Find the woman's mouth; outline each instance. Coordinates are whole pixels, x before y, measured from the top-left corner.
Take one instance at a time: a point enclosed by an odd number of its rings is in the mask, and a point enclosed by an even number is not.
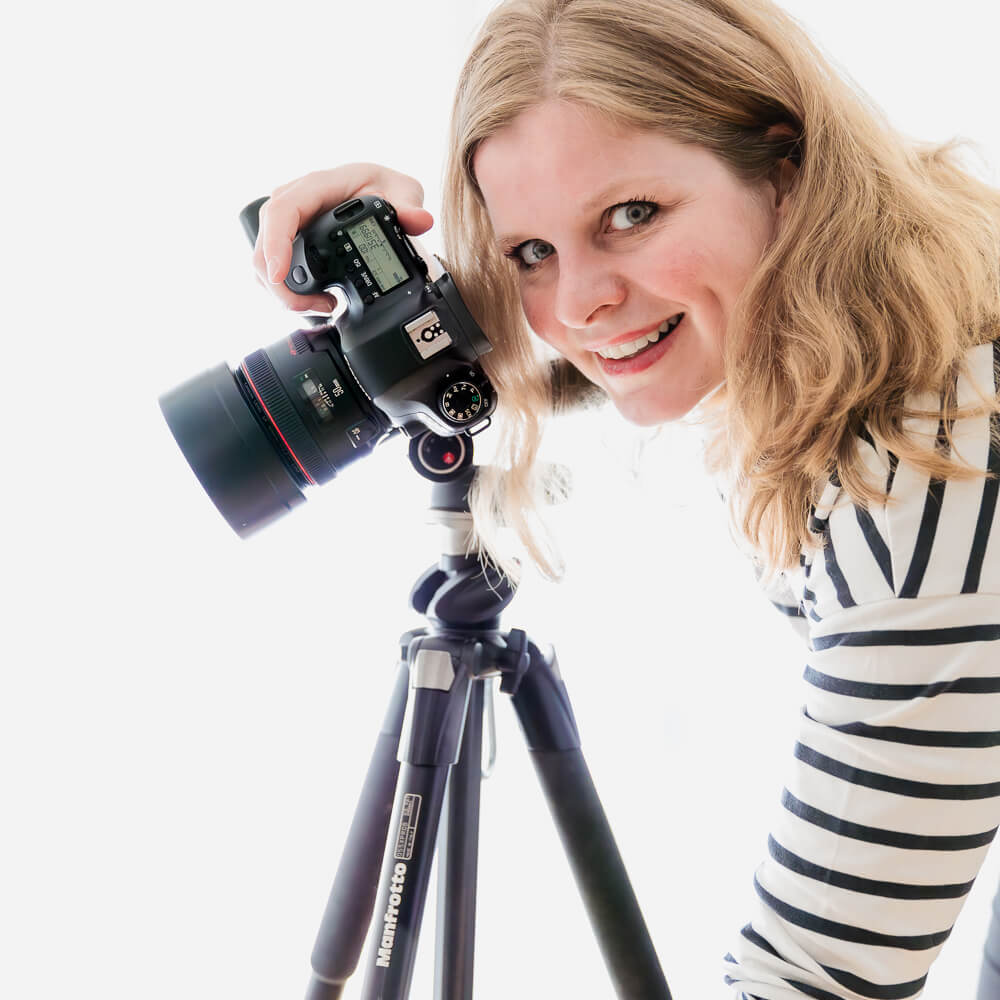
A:
[[[669,336],[681,323],[686,314],[682,313],[663,321],[656,330],[633,341],[608,347],[597,352],[601,368],[609,375],[631,374],[645,369],[665,353]]]
[[[681,313],[663,321],[658,329],[635,340],[606,348],[597,352],[602,358],[610,360],[619,360],[634,357],[670,333],[680,322],[685,315]]]

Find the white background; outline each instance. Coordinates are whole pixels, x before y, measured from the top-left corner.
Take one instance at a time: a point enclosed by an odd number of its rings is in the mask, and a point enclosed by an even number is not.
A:
[[[0,54],[4,104],[4,561],[0,898],[0,996],[31,1000],[71,994],[108,999],[299,998],[307,981],[308,955],[392,678],[398,634],[417,623],[405,604],[411,582],[437,555],[435,532],[423,526],[424,489],[394,442],[311,498],[310,503],[249,542],[239,542],[208,503],[165,429],[155,397],[193,373],[281,338],[297,324],[255,284],[237,214],[245,202],[306,171],[356,159],[382,161],[421,178],[436,216],[452,83],[486,5],[455,0],[222,4],[184,0],[170,5],[41,5],[6,16]],[[576,467],[577,496],[554,514],[571,570],[559,588],[529,579],[504,620],[556,645],[594,774],[677,1000],[726,996],[719,961],[748,917],[752,878],[780,792],[798,704],[802,654],[786,625],[767,607],[724,529],[721,508],[701,474],[691,436],[672,429],[650,447],[639,477],[630,474],[634,435],[612,417],[581,417],[553,433],[552,455]],[[484,789],[477,996],[610,996],[607,981],[508,705],[499,703],[500,763]],[[994,4],[791,0],[786,5],[906,132],[928,139],[971,136],[998,165],[996,42],[1000,21]],[[925,992],[933,1000],[971,999],[999,860],[994,851]],[[414,979],[414,1000],[431,997],[430,948],[424,948]]]

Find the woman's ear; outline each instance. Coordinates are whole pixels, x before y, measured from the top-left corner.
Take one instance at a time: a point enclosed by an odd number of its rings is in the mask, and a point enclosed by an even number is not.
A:
[[[798,172],[798,166],[790,158],[783,158],[775,167],[772,176],[772,181],[777,195],[775,205],[780,217],[787,210],[788,198]]]
[[[785,146],[785,155],[778,160],[772,171],[769,179],[775,191],[775,207],[781,217],[787,208],[787,200],[799,168],[801,152],[799,142],[799,133],[789,124],[782,123],[770,126],[765,137],[780,147]]]

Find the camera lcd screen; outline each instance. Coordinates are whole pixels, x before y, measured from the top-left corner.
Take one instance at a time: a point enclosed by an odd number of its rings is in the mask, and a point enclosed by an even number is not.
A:
[[[379,287],[380,291],[384,293],[406,281],[408,276],[406,270],[376,221],[370,217],[355,225],[347,227],[347,231]]]

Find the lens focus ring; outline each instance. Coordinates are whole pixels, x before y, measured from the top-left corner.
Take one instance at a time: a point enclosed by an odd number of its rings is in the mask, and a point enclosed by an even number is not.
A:
[[[242,368],[251,388],[274,429],[297,465],[312,484],[323,483],[335,476],[335,470],[331,467],[314,441],[298,412],[288,397],[270,360],[263,349],[244,357]]]

